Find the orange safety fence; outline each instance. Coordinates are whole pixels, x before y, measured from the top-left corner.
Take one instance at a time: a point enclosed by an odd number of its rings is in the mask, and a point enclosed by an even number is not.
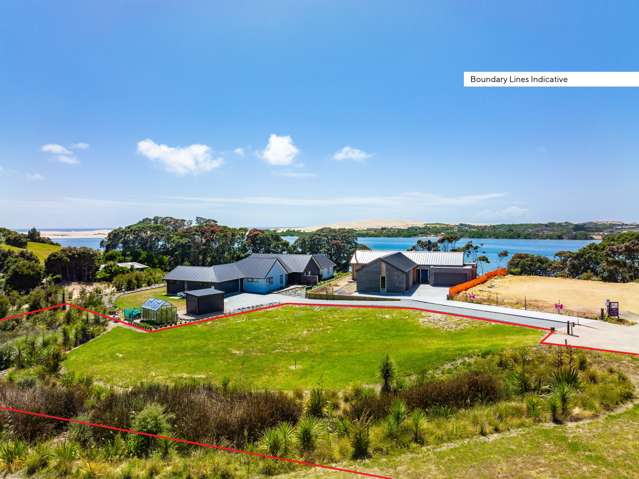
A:
[[[504,276],[508,273],[506,268],[500,268],[495,270],[494,270],[487,273],[469,281],[459,284],[449,288],[448,298],[451,299],[458,294],[471,288],[484,283],[490,279],[497,276]]]

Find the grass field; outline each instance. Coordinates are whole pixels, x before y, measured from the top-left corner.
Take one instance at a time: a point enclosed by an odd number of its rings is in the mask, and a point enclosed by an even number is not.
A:
[[[509,276],[495,278],[468,291],[475,294],[479,302],[490,304],[495,304],[496,300],[502,305],[523,308],[525,301],[528,309],[541,311],[554,312],[554,305],[559,301],[563,304],[565,313],[586,317],[598,317],[606,299],[620,301],[621,313],[631,319],[639,319],[639,283],[612,283],[564,278],[557,278],[530,276]],[[458,298],[464,300],[466,294],[462,293]]]
[[[481,479],[506,478],[510,479],[561,478],[570,479],[639,478],[639,440],[639,405],[627,411],[584,423],[578,423],[567,426],[544,425],[508,433],[449,444],[442,447],[428,447],[413,452],[377,458],[368,461],[338,465],[403,479],[446,479],[471,477]],[[317,470],[298,470],[285,476],[281,479],[347,477]]]
[[[178,311],[186,309],[185,300],[174,297],[170,297],[166,295],[166,287],[159,287],[134,293],[126,294],[119,297],[115,302],[116,307],[120,309],[135,307],[139,308],[148,298],[158,298],[169,302],[178,307]]]
[[[413,311],[298,307],[287,307],[254,313],[152,334],[139,333],[125,328],[117,328],[71,352],[63,366],[69,370],[92,375],[102,381],[120,385],[132,385],[144,379],[169,382],[188,377],[219,382],[227,376],[233,384],[288,390],[313,387],[338,388],[353,384],[378,384],[378,367],[385,354],[389,353],[398,366],[400,375],[415,374],[473,353],[537,344],[542,332],[523,328],[431,315]]]
[[[54,245],[34,242],[28,241],[26,250],[30,251],[36,255],[42,263],[43,263],[50,254],[62,248],[58,245]],[[24,249],[13,246],[4,244],[0,244],[0,248],[16,252],[22,251]]]

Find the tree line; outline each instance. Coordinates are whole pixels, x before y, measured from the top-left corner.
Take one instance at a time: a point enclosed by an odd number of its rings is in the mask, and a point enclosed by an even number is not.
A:
[[[610,282],[630,282],[639,280],[639,232],[626,232],[604,237],[601,242],[589,244],[575,252],[561,251],[556,253],[556,259],[551,259],[540,255],[524,254],[514,254],[508,264],[508,269],[511,274],[563,277],[600,280]]]
[[[252,253],[301,253],[308,254],[325,253],[336,265],[339,270],[347,270],[350,259],[357,247],[357,240],[355,234],[348,230],[323,229],[299,238],[292,245],[279,234],[270,230],[235,228],[218,224],[215,220],[198,217],[193,221],[168,217],[144,218],[134,225],[113,229],[102,243],[106,257],[113,251],[126,260],[137,261],[150,266],[168,270],[178,265],[206,266],[234,262]]]

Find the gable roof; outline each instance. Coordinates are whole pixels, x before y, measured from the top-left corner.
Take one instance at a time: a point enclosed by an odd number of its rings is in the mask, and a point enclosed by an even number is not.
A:
[[[276,257],[260,256],[256,255],[252,255],[248,257],[233,263],[242,274],[244,278],[265,278],[276,263],[280,263]],[[285,270],[286,268],[282,265]]]
[[[309,262],[314,260],[320,268],[319,262],[314,257],[314,255],[306,254],[264,254],[254,253],[249,258],[255,257],[260,258],[271,258],[279,260],[288,273],[304,273]]]
[[[165,275],[164,279],[167,280],[183,281],[204,282],[212,283],[216,281],[212,267],[192,266],[178,266]]]
[[[378,259],[387,263],[403,272],[407,272],[411,270],[418,265],[400,252],[389,254]]]
[[[426,251],[394,251],[372,250],[357,250],[351,259],[350,263],[362,265],[383,257],[398,253],[406,257],[417,265],[424,266],[464,266],[464,252],[444,252],[436,251],[432,252]]]
[[[320,254],[314,254],[312,255],[313,257],[317,262],[320,267],[320,269],[330,268],[336,266],[336,264],[325,254]]]

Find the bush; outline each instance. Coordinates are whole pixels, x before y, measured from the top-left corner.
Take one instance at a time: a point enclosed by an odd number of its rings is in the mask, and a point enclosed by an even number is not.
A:
[[[315,451],[317,444],[317,439],[319,431],[319,423],[315,418],[309,417],[305,417],[297,424],[297,440],[299,451],[302,455],[307,455],[311,454]]]
[[[370,457],[370,422],[367,417],[353,422],[350,442],[352,449],[352,453],[351,455],[352,459],[364,459]]]
[[[320,418],[324,416],[325,412],[326,403],[326,399],[324,393],[321,389],[315,389],[311,390],[309,400],[307,414],[314,417]]]
[[[134,416],[132,423],[132,428],[137,431],[158,435],[167,435],[171,432],[171,427],[169,423],[173,417],[171,414],[167,414],[163,406],[155,403],[150,403]],[[137,456],[148,456],[152,451],[158,447],[158,440],[147,436],[135,435],[129,435],[129,447],[132,455]],[[167,445],[167,441],[160,441],[163,446]]]

